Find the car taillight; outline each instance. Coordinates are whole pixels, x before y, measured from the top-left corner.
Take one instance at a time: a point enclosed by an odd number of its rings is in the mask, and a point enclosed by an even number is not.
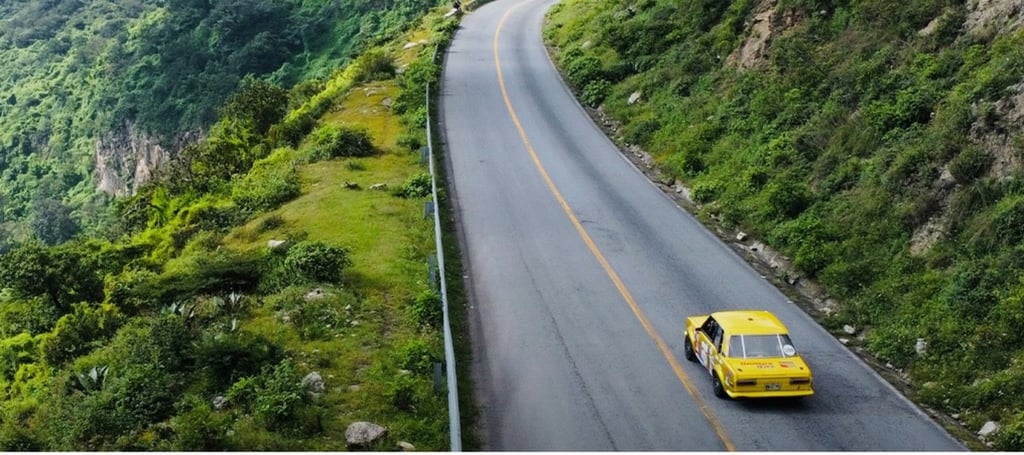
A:
[[[811,382],[810,378],[791,378],[790,380],[790,384],[793,385],[804,384],[808,384]]]

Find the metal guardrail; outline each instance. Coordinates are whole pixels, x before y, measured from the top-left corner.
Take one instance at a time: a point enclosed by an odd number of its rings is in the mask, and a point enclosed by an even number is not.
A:
[[[437,267],[437,281],[439,285],[442,304],[445,362],[447,379],[450,443],[450,451],[457,452],[462,452],[461,428],[453,337],[451,331],[445,273],[440,212],[438,208],[439,200],[437,190],[437,177],[435,171],[435,159],[433,148],[431,97],[430,84],[426,85],[426,114],[427,158],[429,162],[433,203],[432,211],[434,220]],[[432,62],[437,63],[438,48],[436,45],[432,57]]]

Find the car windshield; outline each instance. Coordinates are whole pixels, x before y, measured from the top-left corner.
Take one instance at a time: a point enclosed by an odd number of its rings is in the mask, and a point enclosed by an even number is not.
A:
[[[729,357],[742,358],[760,358],[789,357],[796,356],[796,351],[788,335],[782,334],[773,334],[769,335],[735,335],[730,338],[730,352]]]

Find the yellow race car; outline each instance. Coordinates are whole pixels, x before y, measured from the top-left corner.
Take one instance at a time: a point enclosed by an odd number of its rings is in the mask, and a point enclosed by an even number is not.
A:
[[[720,398],[757,397],[799,397],[813,395],[813,377],[809,367],[797,352],[788,335],[788,331],[779,319],[769,312],[761,310],[723,311],[705,315],[686,318],[685,355],[688,360],[699,362],[712,377],[714,394]]]

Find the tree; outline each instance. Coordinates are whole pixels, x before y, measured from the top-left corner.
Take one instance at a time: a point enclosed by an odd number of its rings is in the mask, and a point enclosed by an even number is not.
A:
[[[56,247],[48,247],[33,240],[0,256],[0,288],[10,288],[18,295],[25,298],[43,296],[62,313],[70,309],[72,304],[85,301],[90,302],[100,302],[103,298],[103,287],[101,265],[107,262],[103,257],[103,253],[95,243],[71,243]],[[107,264],[113,268],[126,259],[122,257],[117,261]],[[112,256],[107,254],[108,259]]]
[[[36,200],[33,204],[33,217],[31,223],[32,231],[40,240],[49,245],[59,244],[71,239],[80,232],[80,228],[71,215],[71,209],[56,199],[45,197]]]
[[[222,109],[221,114],[225,116],[245,121],[251,122],[256,132],[261,135],[266,133],[272,125],[280,121],[287,112],[288,104],[288,91],[270,82],[248,75],[242,81],[240,90],[229,98]]]

